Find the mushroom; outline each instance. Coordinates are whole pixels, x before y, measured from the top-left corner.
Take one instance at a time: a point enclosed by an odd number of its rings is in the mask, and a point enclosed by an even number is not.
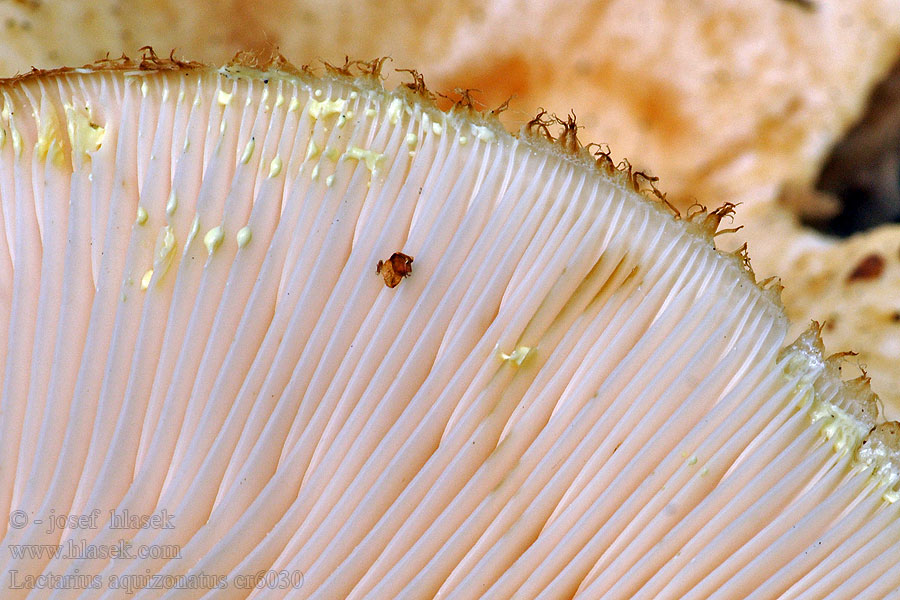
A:
[[[284,63],[209,67],[148,55],[140,63],[124,59],[76,69],[32,73],[0,83],[1,322],[7,338],[0,423],[0,491],[4,598],[408,598],[877,597],[897,589],[899,424],[879,422],[877,401],[864,378],[842,382],[839,355],[825,359],[816,326],[790,345],[776,283],[755,281],[745,255],[718,252],[711,240],[733,207],[676,215],[648,177],[581,147],[570,119],[557,138],[543,115],[516,137],[465,105],[439,112],[421,85],[388,93],[379,84],[380,62],[349,64],[317,76]]]

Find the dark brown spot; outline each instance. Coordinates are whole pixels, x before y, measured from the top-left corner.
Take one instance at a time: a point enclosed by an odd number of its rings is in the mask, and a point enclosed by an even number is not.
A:
[[[890,316],[890,320],[894,323],[900,323],[900,311],[893,311]]]
[[[781,0],[788,4],[792,4],[806,11],[811,12],[817,8],[815,3],[811,0]]]
[[[859,280],[867,280],[877,278],[883,273],[885,265],[885,261],[883,257],[875,252],[864,257],[847,277],[847,281],[851,282]]]
[[[376,269],[376,273],[382,275],[386,286],[390,288],[396,287],[404,277],[410,276],[412,272],[411,265],[414,259],[410,256],[399,252],[394,252],[387,261],[378,261]]]

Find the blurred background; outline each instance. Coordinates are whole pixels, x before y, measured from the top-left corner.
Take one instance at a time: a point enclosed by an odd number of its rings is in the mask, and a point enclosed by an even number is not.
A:
[[[572,0],[562,3],[545,0],[384,1],[332,0],[288,0],[203,2],[182,0],[0,0],[0,78],[37,68],[81,65],[107,56],[139,55],[139,48],[151,44],[158,53],[221,65],[239,51],[279,52],[296,65],[390,56],[387,87],[409,78],[393,68],[416,68],[432,90],[452,95],[455,88],[469,89],[484,111],[513,98],[501,119],[514,131],[542,107],[557,114],[577,114],[580,140],[608,144],[615,161],[627,157],[634,166],[660,178],[659,186],[679,207],[741,203],[735,222],[744,229],[715,239],[725,251],[747,242],[758,280],[777,273],[782,278],[784,303],[797,335],[814,318],[825,322],[823,336],[829,351],[852,350],[859,354],[847,360],[847,377],[857,376],[863,367],[894,417],[900,417],[900,225],[891,224],[900,219],[900,66],[900,0]]]

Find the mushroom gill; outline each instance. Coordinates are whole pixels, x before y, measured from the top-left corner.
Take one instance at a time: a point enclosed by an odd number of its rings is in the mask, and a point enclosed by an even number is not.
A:
[[[22,76],[0,83],[0,326],[5,336],[0,424],[0,497],[3,598],[587,598],[880,597],[896,589],[899,577],[898,424],[878,423],[876,399],[863,379],[842,382],[838,357],[824,359],[815,326],[791,345],[777,291],[755,283],[742,256],[720,253],[710,240],[724,211],[696,211],[682,219],[640,189],[641,177],[579,147],[570,121],[556,140],[540,117],[516,138],[465,106],[439,112],[420,85],[387,93],[378,82],[379,63],[332,69],[322,77],[281,64],[257,68],[236,64],[220,69],[151,58]]]

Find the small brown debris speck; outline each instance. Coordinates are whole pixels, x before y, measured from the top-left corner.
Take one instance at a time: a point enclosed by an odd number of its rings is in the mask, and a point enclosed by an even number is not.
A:
[[[860,280],[867,280],[877,278],[883,273],[885,266],[885,261],[883,257],[875,252],[864,257],[847,277],[847,282],[852,282]]]
[[[813,0],[781,0],[787,4],[792,4],[808,12],[812,12],[816,10],[817,6]]]
[[[396,287],[404,277],[410,276],[412,272],[411,265],[414,259],[410,256],[399,252],[394,252],[387,261],[379,261],[376,268],[376,273],[382,275],[386,286],[390,288]]]
[[[29,9],[34,10],[41,8],[41,0],[14,0],[14,3],[25,7]]]

